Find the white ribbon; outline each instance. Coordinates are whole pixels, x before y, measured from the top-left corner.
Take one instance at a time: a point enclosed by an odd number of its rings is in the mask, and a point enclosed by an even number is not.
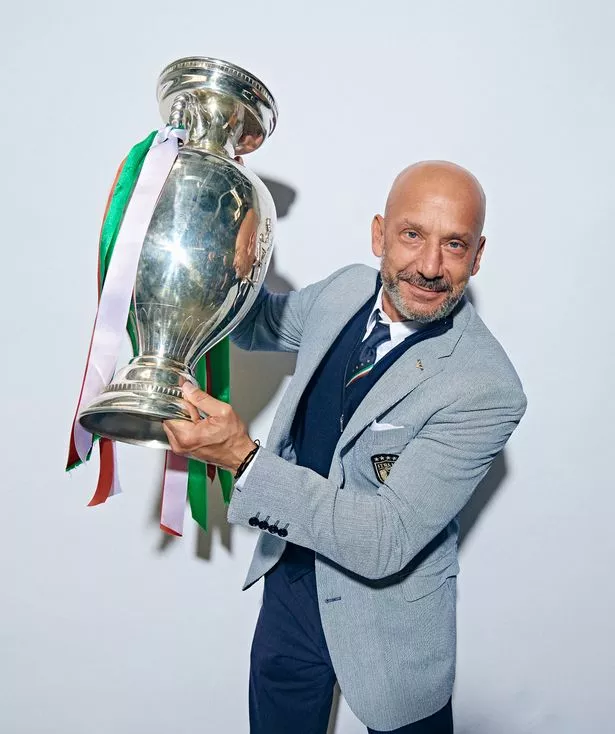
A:
[[[104,283],[98,307],[89,357],[77,414],[102,392],[114,375],[122,340],[124,336],[140,256],[145,236],[162,189],[177,157],[179,141],[185,139],[186,131],[167,126],[159,132],[146,156],[134,189],[124,214]],[[74,427],[75,445],[80,459],[84,462],[92,446],[93,436],[81,426],[77,420]]]
[[[183,522],[187,496],[188,474],[188,459],[177,455],[167,450],[165,460],[160,525],[163,530],[179,536],[183,535]]]

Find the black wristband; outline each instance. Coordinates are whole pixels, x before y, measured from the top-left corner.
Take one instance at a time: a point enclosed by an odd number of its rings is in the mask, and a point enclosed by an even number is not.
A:
[[[256,445],[247,455],[242,461],[234,475],[234,478],[237,479],[241,476],[254,457],[258,451],[260,447],[260,442],[257,438],[253,441]]]

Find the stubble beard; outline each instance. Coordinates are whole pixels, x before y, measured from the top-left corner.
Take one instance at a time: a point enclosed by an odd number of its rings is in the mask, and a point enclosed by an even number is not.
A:
[[[411,320],[421,324],[428,324],[446,317],[455,309],[464,294],[469,278],[455,288],[445,279],[427,280],[417,273],[402,273],[391,274],[387,272],[384,257],[381,264],[381,276],[384,289],[394,307],[405,320]],[[403,281],[427,290],[447,293],[446,298],[432,311],[416,310],[407,305],[404,300],[399,283]]]

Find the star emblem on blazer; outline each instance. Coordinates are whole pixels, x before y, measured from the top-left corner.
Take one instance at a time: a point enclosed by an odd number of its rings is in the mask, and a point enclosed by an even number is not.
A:
[[[393,465],[400,455],[392,454],[378,454],[371,457],[371,461],[377,478],[380,483],[384,483],[387,479]]]

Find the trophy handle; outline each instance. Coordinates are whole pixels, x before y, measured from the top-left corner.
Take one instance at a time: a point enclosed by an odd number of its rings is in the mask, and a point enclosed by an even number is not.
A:
[[[172,104],[168,122],[171,127],[176,128],[187,128],[186,122],[185,118],[189,95],[188,93],[183,93],[176,96]]]
[[[207,89],[180,92],[173,100],[169,117],[169,125],[176,128],[186,128],[187,138],[184,145],[227,157],[234,157],[238,143],[244,131],[245,107],[238,101]]]

